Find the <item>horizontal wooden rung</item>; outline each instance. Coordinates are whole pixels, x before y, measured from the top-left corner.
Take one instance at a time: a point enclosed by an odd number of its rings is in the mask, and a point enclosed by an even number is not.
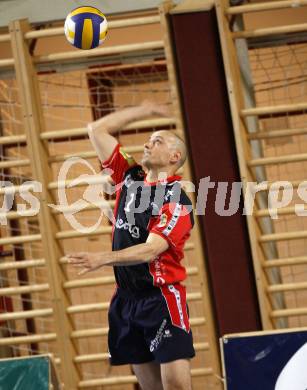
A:
[[[40,135],[41,140],[53,140],[65,138],[74,137],[86,136],[88,135],[88,131],[86,127],[82,127],[80,128],[67,129],[48,131],[42,132]]]
[[[152,119],[148,119],[139,121],[135,121],[129,124],[122,129],[120,133],[134,129],[141,129],[161,127],[168,126],[174,126],[176,122],[175,123],[175,118],[154,118]],[[66,138],[72,137],[87,136],[88,134],[88,130],[86,126],[81,128],[77,128],[57,130],[45,132],[41,133],[40,138],[43,140],[48,140]]]
[[[0,289],[0,296],[8,296],[21,294],[32,293],[41,292],[45,292],[49,290],[49,284],[38,284],[36,285],[17,286],[11,287],[5,287]]]
[[[45,259],[36,259],[34,260],[26,260],[16,261],[6,262],[0,263],[0,269],[1,271],[5,270],[18,269],[30,268],[35,267],[45,266],[47,264],[46,263]]]
[[[29,243],[34,242],[41,241],[41,235],[39,234],[34,234],[32,235],[15,236],[13,237],[0,238],[0,246],[4,245]]]
[[[93,175],[87,178],[86,181],[78,181],[75,185],[74,183],[73,188],[78,187],[97,184],[104,184],[108,183],[109,177],[109,176],[98,174],[97,175]],[[55,181],[48,184],[48,189],[60,189],[67,188],[72,185],[72,183],[76,180],[74,179],[68,179],[70,180],[60,181]]]
[[[187,242],[184,247],[184,251],[185,249],[186,251],[195,249],[195,246],[193,242]]]
[[[199,368],[191,369],[191,376],[194,377],[205,376],[212,375],[213,373],[213,369],[209,367],[207,368]]]
[[[241,5],[229,7],[226,10],[226,14],[231,15],[236,15],[246,13],[275,10],[284,9],[294,9],[303,6],[307,5],[307,0],[284,0],[280,1],[266,1],[258,3]]]
[[[261,28],[257,29],[241,31],[236,31],[232,33],[232,37],[235,39],[263,37],[266,36],[278,35],[282,34],[282,35],[290,33],[296,33],[305,32],[307,29],[307,23],[304,23],[300,24],[295,24],[273,27]]]
[[[193,267],[193,266],[191,267],[187,267],[186,270],[188,276],[191,276],[196,275],[200,272],[199,271],[198,267]],[[186,247],[184,247],[184,250],[186,250]]]
[[[273,310],[270,315],[272,319],[273,318],[292,317],[295,316],[303,316],[307,315],[307,307],[303,308],[297,308],[289,309]]]
[[[15,63],[13,58],[8,58],[6,59],[1,59],[0,62],[0,68],[10,67],[14,66],[14,62]]]
[[[91,278],[75,280],[68,281],[63,284],[65,285],[63,285],[65,289],[69,289],[85,287],[91,287],[101,285],[107,285],[115,283],[115,279],[114,276],[104,276],[106,277]]]
[[[98,159],[97,154],[96,152],[91,150],[92,151],[83,151],[61,155],[57,155],[49,157],[48,160],[49,163],[59,163],[67,160],[74,157],[78,157],[78,158],[87,160],[88,159]]]
[[[150,59],[147,61],[140,61],[135,63],[131,62],[132,63],[112,64],[106,64],[103,68],[103,73],[105,72],[127,70],[131,70],[137,68],[146,68],[154,66],[158,66],[163,65],[161,66],[166,66],[167,63],[165,59],[156,60],[154,59]],[[87,73],[91,74],[93,70],[89,69]]]
[[[0,42],[8,42],[12,39],[11,38],[10,34],[1,34],[0,37]]]
[[[22,319],[26,319],[33,318],[50,316],[53,314],[53,310],[51,308],[49,309],[41,309],[24,311],[16,312],[4,313],[0,313],[0,321],[18,320]]]
[[[91,337],[104,336],[108,334],[108,328],[106,327],[104,328],[98,328],[90,329],[76,330],[71,333],[71,337],[74,339],[84,338],[87,337]]]
[[[281,292],[292,291],[298,291],[307,289],[307,282],[301,282],[293,283],[295,282],[291,283],[288,283],[272,285],[267,287],[268,292],[271,293]]]
[[[17,160],[13,159],[15,160],[1,161],[0,164],[0,169],[4,169],[13,168],[22,167],[30,165],[30,160],[28,159],[23,159]]]
[[[280,191],[280,188],[286,189],[299,188],[297,187],[303,188],[307,188],[307,181],[303,180],[288,180],[283,182],[282,188],[279,181],[275,182],[271,181],[267,182],[267,185],[263,185],[262,188],[258,185],[260,184],[254,186],[253,189],[255,190],[259,188],[258,192],[267,191]]]
[[[259,241],[262,243],[280,241],[296,240],[301,239],[307,238],[307,231],[293,231],[295,232],[290,232],[278,233],[268,234],[260,236]]]
[[[257,210],[254,214],[257,218],[260,217],[266,217],[271,215],[276,214],[279,216],[284,215],[295,215],[297,212],[294,205],[289,207],[285,207],[276,209],[265,209]],[[307,212],[307,208],[304,208],[305,212]]]
[[[61,359],[59,357],[55,357],[54,359],[54,363],[57,365],[60,365],[61,363]]]
[[[13,220],[25,218],[37,218],[37,214],[38,210],[27,209],[27,210],[16,212],[18,211],[10,211],[4,214],[3,216],[3,213],[0,213],[0,217],[5,217],[9,220]]]
[[[130,154],[138,153],[142,153],[144,150],[144,146],[142,145],[136,145],[134,146],[127,146],[123,148],[126,153],[132,153]]]
[[[205,342],[201,342],[203,343],[194,343],[194,349],[197,351],[206,351],[210,349],[210,347],[209,343]]]
[[[191,293],[187,293],[186,298],[187,296],[187,301],[194,301],[201,300],[202,298],[202,293],[200,292],[195,292]]]
[[[128,375],[124,376],[119,376],[106,378],[96,379],[92,379],[80,381],[78,384],[78,388],[87,388],[101,386],[108,386],[117,385],[115,386],[130,384],[136,384],[138,383],[136,377],[132,375]]]
[[[289,104],[270,106],[257,107],[253,108],[242,109],[240,112],[241,116],[245,117],[254,116],[259,116],[269,114],[285,113],[290,112],[297,112],[307,110],[307,103],[296,103],[294,104]]]
[[[274,157],[270,157],[255,159],[248,161],[247,163],[249,167],[261,166],[265,166],[277,164],[293,163],[298,162],[307,161],[307,153],[302,153],[298,154],[289,155]]]
[[[9,136],[4,136],[0,137],[0,145],[13,145],[26,142],[26,136],[24,135],[13,135]]]
[[[101,361],[109,360],[109,354],[107,353],[101,353],[97,354],[81,355],[75,357],[74,360],[75,363],[87,363]]]
[[[67,308],[67,313],[70,314],[74,314],[85,313],[90,312],[107,310],[109,307],[109,302],[104,302],[100,303],[96,303],[88,304],[77,305],[71,306]]]
[[[263,266],[266,268],[276,267],[289,266],[302,265],[307,264],[307,256],[300,256],[296,257],[292,257],[276,259],[269,259],[264,262]]]
[[[193,326],[198,326],[205,325],[206,323],[206,319],[204,317],[200,317],[198,318],[190,318],[190,325]]]
[[[107,205],[113,209],[115,206],[115,200],[104,200],[94,203],[89,203],[81,210],[79,210],[77,206],[72,205],[64,206],[60,206],[59,205],[57,209],[52,209],[52,214],[58,214],[68,212],[79,212],[92,211],[100,209],[106,207]]]
[[[112,226],[107,226],[98,229],[92,232],[86,233],[88,232],[82,232],[74,230],[64,231],[56,233],[56,238],[59,239],[66,239],[82,237],[82,238],[90,236],[103,235],[112,233]]]
[[[33,343],[46,342],[55,341],[56,339],[56,334],[54,333],[48,333],[46,334],[42,334],[23,336],[11,337],[1,338],[0,341],[0,346],[11,345],[16,345]]]
[[[164,42],[161,40],[157,41],[131,44],[119,45],[115,45],[108,47],[102,47],[90,50],[84,51],[85,50],[61,52],[45,55],[38,56],[34,57],[35,63],[39,64],[44,63],[58,61],[65,61],[70,60],[70,61],[79,59],[84,58],[98,57],[111,55],[129,53],[136,52],[140,52],[152,50],[164,49]]]
[[[262,132],[248,133],[246,137],[250,140],[261,139],[269,139],[283,137],[295,136],[299,135],[303,135],[307,134],[307,128],[290,128],[292,129],[275,130]]]
[[[113,29],[134,26],[149,25],[151,24],[160,23],[160,19],[159,16],[145,16],[143,17],[132,17],[127,19],[113,20],[108,20],[108,29]],[[43,29],[34,31],[30,31],[24,34],[26,39],[35,39],[56,36],[63,36],[64,32],[64,27],[54,27],[56,28]],[[4,35],[5,38],[9,34]]]

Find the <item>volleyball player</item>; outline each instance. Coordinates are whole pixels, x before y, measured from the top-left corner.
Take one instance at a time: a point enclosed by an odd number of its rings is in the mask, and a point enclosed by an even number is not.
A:
[[[143,390],[191,390],[190,360],[195,354],[187,310],[185,288],[181,283],[186,277],[186,270],[181,263],[184,245],[194,224],[191,209],[191,202],[181,187],[180,178],[175,172],[183,165],[186,158],[186,148],[184,142],[170,131],[155,131],[144,145],[142,166],[137,164],[132,157],[125,153],[113,135],[132,122],[154,116],[167,116],[166,108],[146,101],[142,105],[114,112],[88,125],[90,139],[104,167],[113,170],[112,178],[115,184],[122,184],[117,192],[115,211],[116,222],[113,229],[112,251],[96,253],[78,253],[68,255],[70,263],[81,269],[81,274],[106,266],[113,266],[116,280],[117,288],[110,304],[109,315],[109,343],[110,361],[112,365],[131,364],[139,382]],[[166,177],[161,180],[163,173]]]

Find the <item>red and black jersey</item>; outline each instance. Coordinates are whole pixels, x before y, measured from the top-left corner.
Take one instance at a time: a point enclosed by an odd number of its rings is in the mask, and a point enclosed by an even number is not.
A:
[[[190,231],[194,224],[191,201],[181,187],[180,181],[182,177],[178,176],[168,177],[166,180],[154,183],[147,183],[143,168],[135,162],[132,157],[126,154],[118,144],[109,159],[102,164],[103,168],[109,168],[114,172],[111,176],[116,185],[122,183],[116,195],[115,218],[116,222],[113,228],[112,250],[119,250],[146,242],[149,233],[155,233],[166,239],[169,245],[168,249],[150,262],[142,264],[125,266],[115,266],[114,271],[117,284],[120,288],[135,292],[143,291],[174,284],[183,281],[186,277],[186,271],[181,262],[184,255],[183,249],[186,241],[190,235]]]

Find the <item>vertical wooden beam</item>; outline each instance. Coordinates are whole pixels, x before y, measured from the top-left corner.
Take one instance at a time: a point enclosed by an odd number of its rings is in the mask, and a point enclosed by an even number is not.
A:
[[[214,381],[214,389],[218,390],[222,389],[222,384],[219,378],[221,377],[221,370],[218,346],[218,339],[215,327],[213,309],[210,298],[209,283],[207,272],[205,266],[204,252],[203,252],[198,218],[196,216],[193,236],[195,245],[195,249],[198,269],[200,274],[203,309],[205,314],[206,322],[208,333],[208,340],[210,348],[210,354],[212,359],[209,363],[213,369]],[[186,136],[184,130],[184,122],[181,105],[180,95],[176,71],[175,60],[172,47],[172,41],[169,21],[168,19],[169,13],[173,7],[172,1],[164,1],[160,8],[161,25],[164,35],[163,37],[165,45],[165,55],[167,62],[167,67],[171,90],[171,95],[176,122],[176,126],[187,143]],[[191,168],[189,163],[190,159],[189,157],[185,166],[184,175],[188,180],[192,180]],[[195,205],[195,199],[193,199],[194,203]]]
[[[226,10],[229,6],[229,0],[216,0],[216,8],[219,30],[222,51],[228,91],[229,100],[234,132],[240,172],[244,191],[246,193],[248,181],[253,181],[246,162],[251,159],[251,155],[250,146],[247,140],[246,124],[240,114],[240,110],[244,108],[244,103],[239,66],[237,59],[236,49],[232,38],[228,20],[226,14]],[[263,329],[273,329],[273,323],[270,316],[271,310],[271,304],[266,293],[268,284],[264,273],[261,264],[263,260],[263,252],[259,242],[260,231],[254,216],[252,215],[247,215],[247,221],[255,275]]]
[[[73,327],[69,316],[66,311],[67,307],[71,305],[69,298],[62,286],[66,278],[64,270],[58,261],[63,254],[62,248],[55,238],[58,228],[57,224],[47,204],[55,202],[48,190],[48,184],[52,178],[52,172],[48,162],[48,150],[40,139],[40,134],[44,129],[44,121],[36,71],[30,54],[28,45],[24,38],[24,34],[31,29],[26,19],[21,21],[12,21],[9,25],[13,55],[15,63],[16,76],[19,89],[19,95],[22,108],[23,120],[27,142],[28,155],[30,159],[33,178],[42,184],[42,192],[40,196],[40,204],[39,221],[42,237],[42,242],[51,293],[51,298],[54,314],[54,324],[57,335],[58,351],[61,360],[62,376],[65,387],[69,390],[76,389],[81,376],[78,368],[74,363],[74,359],[77,354],[76,347],[70,338]]]

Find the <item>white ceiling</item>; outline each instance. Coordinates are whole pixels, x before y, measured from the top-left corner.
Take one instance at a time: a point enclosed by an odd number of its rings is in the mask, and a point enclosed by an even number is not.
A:
[[[55,21],[64,20],[69,12],[73,9],[84,5],[97,7],[99,9],[106,15],[139,10],[143,10],[155,8],[163,1],[161,0],[87,0],[83,1],[79,0],[0,0],[0,28],[8,25],[10,21],[24,18],[28,18],[31,23],[36,23],[50,21]],[[182,0],[174,0],[174,3],[180,3]]]

